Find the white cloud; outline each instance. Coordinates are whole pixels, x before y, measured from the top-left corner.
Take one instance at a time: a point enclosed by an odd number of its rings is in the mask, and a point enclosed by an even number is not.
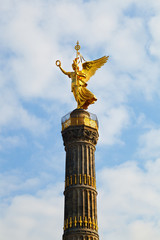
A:
[[[1,115],[0,116],[0,127],[6,126],[11,129],[16,128],[22,128],[30,130],[33,134],[36,134],[43,133],[49,128],[49,124],[40,118],[36,117],[35,115],[31,113],[23,107],[17,98],[17,96],[11,91],[13,90],[8,90],[4,89],[4,91],[1,91],[0,102]]]
[[[0,219],[0,228],[1,236],[4,240],[8,240],[12,238],[18,240],[22,239],[27,240],[28,238],[32,240],[40,240],[45,238],[49,239],[53,239],[53,235],[55,239],[61,238],[62,233],[63,219],[63,198],[58,189],[62,189],[62,185],[57,184],[57,186],[50,186],[42,191],[38,192],[36,196],[26,195],[17,196],[13,198],[9,206],[4,206]]]
[[[147,159],[153,159],[160,157],[160,129],[158,128],[156,129],[152,128],[147,132],[140,136],[139,141],[139,149],[138,153],[142,158]]]
[[[122,143],[120,139],[120,137],[122,130],[128,126],[129,122],[129,115],[126,109],[122,106],[121,106],[117,108],[108,109],[107,113],[106,114],[101,116],[100,119],[100,143],[106,144],[109,145],[115,144],[117,142]]]
[[[113,52],[112,53],[115,61],[118,66],[117,67],[123,71],[127,71],[129,72],[141,69],[141,66],[146,58],[147,58],[145,51],[145,43],[147,39],[146,38],[146,34],[145,29],[143,25],[143,19],[139,18],[135,18],[131,19],[129,17],[125,17],[124,16],[123,21],[120,26],[115,33],[113,38],[109,45],[108,49]]]
[[[44,96],[45,92],[46,85],[48,85],[48,81],[50,82],[51,77],[53,77],[52,71],[53,67],[53,53],[55,50],[52,46],[51,42],[48,37],[48,36],[40,25],[40,21],[42,20],[42,9],[39,5],[37,9],[34,4],[23,2],[15,6],[15,13],[11,20],[6,27],[7,27],[7,31],[5,34],[5,39],[8,45],[15,55],[15,57],[10,60],[10,64],[17,88],[20,93],[24,96]]]
[[[2,137],[1,135],[0,140],[0,150],[3,150],[5,147],[5,149],[9,149],[13,147],[24,145],[25,145],[26,141],[25,143],[25,140],[23,136],[19,137],[20,136],[14,136]]]
[[[112,240],[120,239],[143,240],[149,240],[153,238],[156,240],[160,239],[160,234],[159,230],[160,224],[159,217],[160,219],[160,209],[159,205],[160,199],[160,179],[158,170],[160,165],[160,159],[158,159],[154,162],[150,161],[145,166],[143,170],[137,166],[136,162],[128,162],[124,164],[118,166],[114,168],[106,168],[98,172],[99,186],[100,186],[99,193],[99,220],[100,232],[103,236],[103,238],[108,238]]]
[[[0,192],[2,199],[3,197],[7,199],[10,196],[15,196],[17,193],[19,191],[23,193],[29,191],[33,192],[34,191],[41,186],[41,179],[37,177],[34,177],[25,179],[25,176],[22,176],[18,170],[14,170],[14,171],[7,172],[2,174],[0,174]]]
[[[151,42],[150,47],[149,49],[151,54],[159,58],[160,56],[160,35],[158,25],[159,27],[160,21],[160,15],[158,14],[154,16],[150,19],[149,24],[149,28],[151,35]]]

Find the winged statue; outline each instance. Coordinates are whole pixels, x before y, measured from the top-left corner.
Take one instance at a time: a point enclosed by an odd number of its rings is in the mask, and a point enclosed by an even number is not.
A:
[[[73,61],[73,62],[72,66],[73,70],[72,72],[67,72],[61,67],[61,63],[60,60],[56,60],[56,64],[64,74],[71,78],[71,92],[72,90],[74,96],[77,103],[77,108],[86,109],[87,109],[89,105],[94,103],[97,99],[95,95],[86,88],[87,87],[87,83],[91,77],[95,74],[96,71],[106,63],[109,57],[110,56],[104,56],[96,60],[90,61],[85,61],[85,60],[78,50],[80,49],[80,46],[78,40],[76,45],[75,48],[77,52],[76,58]],[[81,71],[80,69],[81,66]]]

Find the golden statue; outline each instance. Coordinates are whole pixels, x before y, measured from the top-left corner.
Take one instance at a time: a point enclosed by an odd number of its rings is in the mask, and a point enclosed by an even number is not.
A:
[[[72,80],[71,87],[71,91],[73,92],[75,99],[77,103],[77,108],[86,109],[87,109],[89,105],[94,103],[97,99],[95,95],[92,93],[86,88],[87,84],[86,82],[90,79],[90,77],[94,75],[97,69],[104,65],[107,61],[109,56],[103,56],[103,57],[93,61],[85,61],[85,60],[82,55],[78,51],[80,48],[79,42],[77,40],[77,44],[75,47],[77,54],[76,58],[73,60],[72,69],[73,67],[73,72],[66,72],[61,66],[61,64],[60,60],[56,60],[56,65],[60,68],[63,73],[68,76]],[[81,64],[82,70],[80,70],[80,66]],[[83,63],[81,62],[84,61]]]

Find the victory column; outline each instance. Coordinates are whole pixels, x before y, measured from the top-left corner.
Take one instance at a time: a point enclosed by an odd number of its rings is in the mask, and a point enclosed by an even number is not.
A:
[[[93,61],[85,61],[79,51],[80,47],[78,40],[75,47],[76,51],[76,57],[73,61],[72,67],[74,71],[70,72],[66,72],[61,66],[61,62],[57,59],[56,64],[64,74],[71,78],[71,90],[77,103],[77,109],[76,109],[62,118],[62,135],[66,153],[65,176],[65,187],[64,194],[65,198],[64,215],[64,227],[63,240],[99,240],[97,214],[97,198],[96,183],[95,160],[95,148],[98,138],[98,121],[96,116],[83,109],[87,109],[89,105],[94,103],[97,99],[94,94],[87,89],[87,81],[95,74],[96,70],[106,63],[109,58],[105,56]],[[80,65],[83,68],[80,70]]]

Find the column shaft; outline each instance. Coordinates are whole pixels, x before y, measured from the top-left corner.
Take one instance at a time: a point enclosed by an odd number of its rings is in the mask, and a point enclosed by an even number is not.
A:
[[[96,179],[95,172],[95,146],[97,142],[98,138],[98,133],[96,129],[83,125],[78,126],[74,125],[76,126],[71,126],[62,131],[62,134],[65,147],[66,155],[65,185],[64,195],[65,197],[64,227],[63,240],[88,240],[90,239],[99,240],[98,229],[96,224],[97,220],[97,212],[96,201],[97,193],[95,183]],[[81,110],[85,115],[89,113]],[[72,115],[70,120],[75,119]]]

